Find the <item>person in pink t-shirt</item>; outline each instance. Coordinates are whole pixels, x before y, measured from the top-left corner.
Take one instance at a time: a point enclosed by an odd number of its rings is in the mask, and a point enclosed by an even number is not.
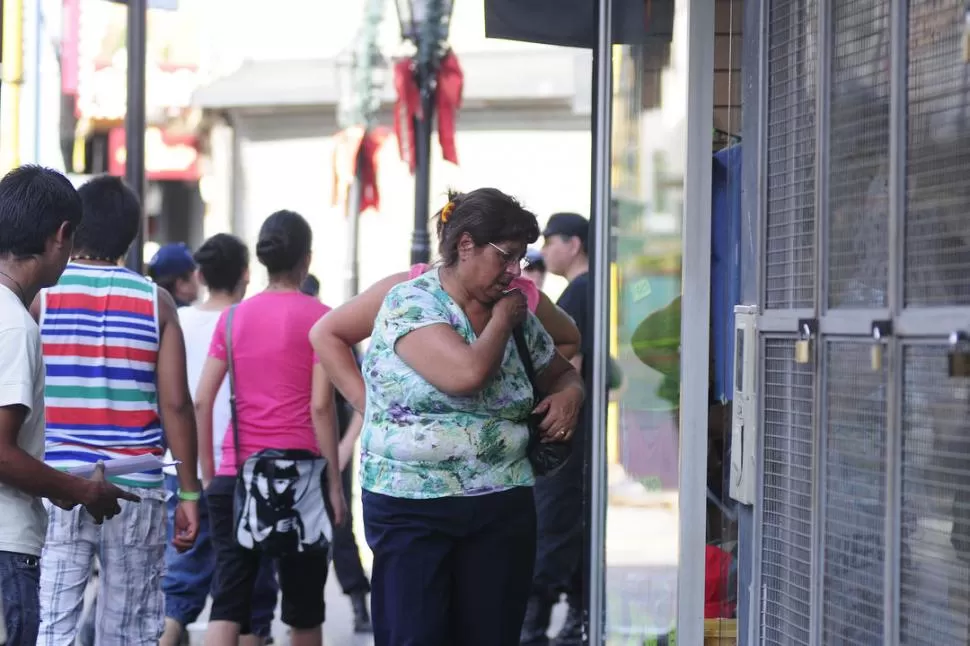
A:
[[[231,428],[212,429],[213,402],[228,369],[227,342],[227,309],[216,327],[196,395],[201,464],[208,498],[212,541],[217,560],[212,592],[213,599],[206,644],[236,644],[240,634],[249,634],[253,590],[260,562],[260,552],[241,547],[234,536],[233,497],[238,465],[252,455],[264,449],[308,450],[323,456],[331,466],[337,464],[338,436],[331,383],[315,357],[307,336],[313,324],[331,309],[299,290],[309,268],[312,234],[306,220],[292,211],[278,211],[263,222],[256,250],[258,259],[270,273],[267,290],[237,305],[232,317],[231,340],[239,446],[237,451]],[[329,564],[326,552],[311,551],[288,554],[276,559],[282,596],[282,621],[291,627],[291,644],[320,644],[324,614],[323,594]],[[327,468],[327,495],[335,525],[341,525],[347,512],[339,469]],[[211,438],[213,432],[225,433],[220,466],[215,471]]]

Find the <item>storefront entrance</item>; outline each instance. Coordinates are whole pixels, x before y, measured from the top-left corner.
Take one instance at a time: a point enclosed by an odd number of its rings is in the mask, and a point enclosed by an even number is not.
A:
[[[787,645],[967,644],[970,602],[970,392],[964,341],[970,325],[970,153],[970,66],[965,47],[966,3],[893,0],[809,1],[762,0],[760,10],[764,40],[756,93],[745,95],[745,110],[758,114],[755,132],[760,150],[758,190],[746,198],[760,216],[757,298],[760,472],[755,513],[753,597],[747,610],[752,626],[747,643]]]

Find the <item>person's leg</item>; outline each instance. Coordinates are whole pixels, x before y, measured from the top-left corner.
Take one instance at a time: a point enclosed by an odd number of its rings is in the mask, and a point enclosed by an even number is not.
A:
[[[276,574],[276,566],[273,559],[266,557],[261,557],[260,564],[252,596],[252,617],[251,621],[252,633],[262,639],[270,638],[279,590]]]
[[[364,491],[363,496],[364,522],[367,541],[374,555],[372,579],[372,601],[375,646],[447,646],[452,643],[449,638],[449,620],[451,603],[452,555],[455,543],[454,531],[462,522],[461,510],[465,499],[412,500],[381,495]]]
[[[350,598],[354,615],[354,627],[356,633],[366,633],[372,631],[371,621],[367,606],[366,596],[370,591],[370,584],[364,571],[354,533],[352,516],[348,515],[347,520],[342,526],[334,528],[333,541],[333,562],[335,571],[343,593]],[[342,474],[343,486],[349,511],[352,507],[351,493],[353,484],[352,479],[352,469],[348,468]]]
[[[535,554],[535,513],[531,489],[518,488],[498,493],[466,498],[466,504],[478,526],[458,543],[454,561],[454,583],[451,608],[452,630],[450,643],[466,646],[518,646],[532,579]]]
[[[44,550],[41,558],[40,591],[41,624],[37,644],[45,646],[60,646],[64,644],[73,644],[76,637],[83,607],[84,596],[92,571],[92,564],[95,552],[100,541],[101,528],[95,524],[93,519],[81,506],[70,510],[64,510],[48,504],[48,526]]]
[[[582,567],[583,551],[583,485],[581,456],[574,453],[570,461],[559,473],[551,477],[537,477],[534,492],[537,523],[536,560],[531,593],[521,635],[521,643],[528,646],[539,646],[546,643],[552,607],[559,601],[560,594],[571,589],[576,569]]]
[[[162,488],[130,488],[142,501],[138,503],[121,501],[121,513],[103,523],[100,558],[101,568],[97,625],[97,646],[157,646],[164,629],[164,597],[161,587],[167,533],[166,528],[166,491]]]
[[[212,601],[205,641],[206,646],[235,646],[241,634],[251,634],[251,627],[254,587],[260,564],[259,553],[239,547],[234,534],[233,496],[236,478],[221,475],[213,480],[206,492],[209,510],[210,536],[216,559],[215,572],[211,588]]]
[[[550,511],[554,514],[556,533],[549,532],[544,536],[545,548],[554,553],[553,561],[556,565],[559,584],[558,590],[565,592],[568,605],[568,611],[565,623],[555,639],[556,646],[570,646],[582,644],[583,604],[583,504],[581,483],[574,481],[562,488],[560,496]]]
[[[91,604],[83,616],[77,638],[78,646],[95,646],[96,628],[96,621],[100,582],[99,577],[95,575],[92,567],[92,578],[95,591]]]
[[[40,602],[39,598],[40,580],[40,560],[37,556],[17,553],[0,551],[0,599],[3,612],[2,620],[6,630],[6,643],[11,645],[24,644],[33,645],[37,643],[40,619]]]
[[[200,523],[198,536],[194,545],[185,552],[179,553],[170,542],[174,534],[174,505],[168,504],[168,542],[165,549],[166,572],[162,580],[162,589],[165,599],[165,629],[159,646],[177,646],[186,626],[195,621],[205,607],[215,566],[214,555],[209,535],[208,505],[204,494],[199,502]],[[177,481],[173,476],[165,476],[176,481],[167,483],[170,492],[177,492]],[[178,500],[173,493],[168,503]]]
[[[281,613],[283,622],[291,628],[290,641],[293,646],[320,646],[322,642],[322,625],[325,618],[324,592],[329,566],[327,554],[323,550],[287,555],[279,558],[277,562],[280,589],[282,594]]]

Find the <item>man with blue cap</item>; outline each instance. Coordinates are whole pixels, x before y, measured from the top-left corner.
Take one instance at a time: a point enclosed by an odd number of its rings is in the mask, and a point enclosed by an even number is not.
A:
[[[155,283],[164,288],[172,295],[178,308],[192,304],[198,297],[199,291],[199,285],[196,275],[197,266],[188,247],[185,243],[169,243],[160,247],[148,264],[148,275]]]

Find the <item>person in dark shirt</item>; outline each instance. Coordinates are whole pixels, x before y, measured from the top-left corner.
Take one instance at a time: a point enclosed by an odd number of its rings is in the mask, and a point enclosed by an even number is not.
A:
[[[352,521],[349,520],[342,525],[334,528],[332,555],[337,578],[345,595],[351,599],[354,615],[354,629],[356,633],[369,633],[373,631],[366,598],[370,591],[370,585],[361,563],[359,550],[353,530]],[[342,440],[354,421],[354,411],[339,391],[335,389],[335,406]],[[315,276],[309,274],[301,286],[301,291],[313,297],[319,297],[320,283]],[[342,468],[343,487],[350,510],[351,503],[353,468]],[[360,358],[354,349],[355,358],[360,366]]]
[[[585,436],[590,428],[589,409],[584,404],[573,439],[572,455],[564,468],[551,477],[537,477],[534,492],[537,517],[537,549],[532,592],[520,639],[522,645],[545,645],[552,608],[565,593],[569,608],[565,624],[553,642],[559,646],[569,646],[582,643],[583,559],[583,479]],[[589,220],[575,213],[558,213],[551,216],[543,233],[544,243],[542,254],[546,269],[551,273],[565,278],[570,282],[556,303],[574,320],[581,334],[580,352],[570,361],[583,374],[583,357],[591,351],[592,337],[588,316],[588,274],[589,264],[587,246]]]

